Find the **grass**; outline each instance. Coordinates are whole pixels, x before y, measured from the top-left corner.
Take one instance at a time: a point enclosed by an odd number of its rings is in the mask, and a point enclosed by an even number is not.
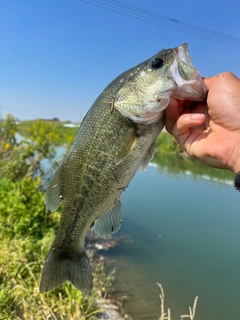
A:
[[[106,274],[105,261],[94,257],[93,271],[94,283],[91,295],[87,295],[75,289],[72,284],[68,282],[58,289],[48,293],[42,294],[39,293],[39,282],[42,265],[46,255],[46,248],[48,248],[54,236],[49,233],[42,240],[37,242],[35,246],[29,243],[28,239],[21,240],[14,239],[7,243],[2,241],[1,246],[0,289],[0,320],[7,320],[34,319],[41,320],[46,319],[61,320],[66,319],[73,320],[96,319],[96,315],[101,313],[101,309],[98,305],[97,301],[102,297],[106,298],[114,280],[114,270]],[[91,258],[95,252],[88,252]]]
[[[88,250],[93,268],[94,285],[91,295],[87,295],[77,290],[68,282],[58,289],[48,293],[42,294],[39,293],[39,283],[42,266],[52,242],[59,218],[60,212],[51,213],[46,210],[43,201],[44,195],[38,191],[38,181],[24,179],[24,180],[13,183],[8,180],[0,179],[0,254],[1,259],[0,270],[0,320],[15,320],[25,319],[29,320],[33,319],[40,320],[46,319],[57,320],[69,319],[70,320],[96,319],[96,315],[101,312],[98,302],[99,299],[108,295],[114,280],[114,271],[106,272],[104,260],[98,259],[94,250]]]
[[[165,297],[163,288],[161,284],[159,283],[157,283],[160,289],[160,293],[159,297],[160,297],[161,310],[161,314],[159,320],[171,320],[171,312],[169,307],[167,310],[167,312],[165,312]],[[189,309],[189,314],[187,315],[181,315],[180,318],[181,320],[187,318],[191,320],[194,320],[198,298],[198,296],[197,296],[194,301],[192,309],[190,306]]]

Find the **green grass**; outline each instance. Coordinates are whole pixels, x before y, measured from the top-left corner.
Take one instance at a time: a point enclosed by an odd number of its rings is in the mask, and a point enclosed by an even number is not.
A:
[[[96,258],[94,250],[88,251],[91,261],[94,260],[93,267],[93,273],[94,283],[91,295],[87,295],[77,290],[68,282],[59,288],[48,293],[42,294],[39,293],[39,284],[42,267],[55,235],[55,231],[58,225],[60,216],[60,212],[51,213],[45,208],[44,201],[44,194],[39,189],[41,179],[35,180],[32,178],[25,179],[14,182],[6,178],[0,180],[0,255],[1,259],[0,272],[0,320],[31,319],[37,320],[54,319],[92,319],[96,319],[96,315],[101,311],[97,303],[98,299],[106,295],[111,289],[112,284],[114,280],[114,271],[106,274],[105,264],[104,260]]]
[[[52,238],[52,234],[47,234],[42,240],[35,243],[25,239],[12,240],[11,243],[3,242],[1,249],[1,253],[4,257],[1,262],[0,307],[0,320],[27,319],[95,319],[95,315],[99,313],[100,309],[95,301],[100,297],[98,290],[100,290],[96,283],[91,296],[88,296],[74,288],[70,283],[66,283],[60,288],[49,293],[43,294],[39,294],[39,282],[42,264],[46,256],[46,249],[49,248]],[[102,277],[102,281],[104,281],[103,273],[99,274],[99,270],[97,270],[98,277]]]

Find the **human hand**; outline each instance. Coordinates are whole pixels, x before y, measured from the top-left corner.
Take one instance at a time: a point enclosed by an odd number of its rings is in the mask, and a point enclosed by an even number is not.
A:
[[[213,167],[228,169],[236,173],[240,171],[240,79],[228,72],[225,72],[213,77],[204,79],[205,83],[209,90],[206,102],[198,102],[180,101],[172,99],[169,105],[165,111],[165,122],[167,131],[172,134],[181,146],[186,150],[188,154],[198,159],[208,165]]]

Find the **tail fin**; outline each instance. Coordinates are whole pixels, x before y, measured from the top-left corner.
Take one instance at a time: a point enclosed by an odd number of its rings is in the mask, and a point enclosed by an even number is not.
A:
[[[79,290],[85,293],[90,293],[92,286],[92,275],[90,263],[87,254],[85,250],[79,253],[76,253],[70,257],[67,258],[60,255],[57,249],[52,248],[46,260],[43,268],[41,280],[40,285],[40,293],[45,292],[53,290],[57,288],[63,284],[67,279]]]

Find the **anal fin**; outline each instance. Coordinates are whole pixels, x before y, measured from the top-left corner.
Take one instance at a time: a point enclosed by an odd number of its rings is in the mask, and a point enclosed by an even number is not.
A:
[[[120,228],[123,221],[122,208],[121,200],[119,199],[118,199],[115,205],[109,210],[104,214],[94,221],[94,231],[98,234],[102,236],[112,235],[113,234],[117,232]]]
[[[61,203],[63,198],[62,191],[61,177],[62,173],[62,166],[60,166],[54,174],[50,182],[45,195],[45,203],[47,208],[52,212],[56,211],[59,207]]]

